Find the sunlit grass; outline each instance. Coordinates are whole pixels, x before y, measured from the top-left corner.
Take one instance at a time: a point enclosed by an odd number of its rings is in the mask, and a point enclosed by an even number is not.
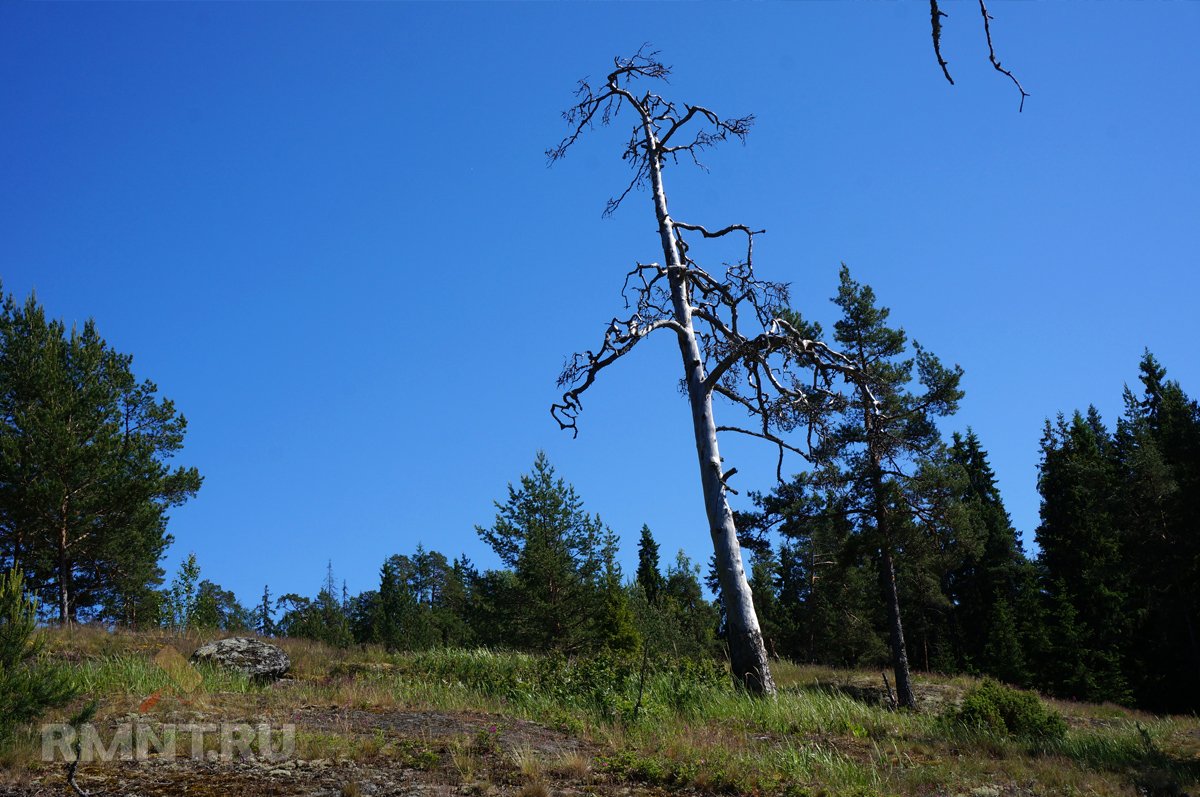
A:
[[[304,640],[276,640],[294,661],[289,683],[266,688],[242,676],[203,666],[195,698],[208,712],[286,717],[305,705],[380,711],[479,712],[556,727],[589,744],[589,751],[550,755],[525,746],[498,753],[466,740],[441,742],[437,751],[418,739],[420,750],[403,748],[396,738],[361,733],[362,728],[301,729],[298,741],[303,757],[367,759],[403,755],[422,767],[443,767],[449,779],[469,787],[497,778],[496,766],[531,789],[553,789],[551,779],[638,782],[710,792],[849,795],[965,793],[984,787],[1041,794],[1129,795],[1143,783],[1188,789],[1200,776],[1200,721],[1193,717],[1160,718],[1110,705],[1096,706],[1051,700],[1071,726],[1064,739],[1046,747],[951,725],[934,708],[918,713],[890,711],[876,698],[883,685],[880,673],[776,662],[773,670],[781,691],[776,699],[758,699],[736,690],[726,678],[667,667],[652,668],[643,682],[638,671],[584,661],[560,662],[530,655],[483,650],[445,650],[395,655],[374,647],[339,650]],[[73,629],[51,632],[51,653],[72,662],[86,694],[99,697],[114,712],[131,710],[149,695],[172,689],[170,678],[151,659],[166,644],[187,656],[206,639],[203,635],[139,634]],[[976,682],[972,678],[919,675],[916,690],[950,705]]]

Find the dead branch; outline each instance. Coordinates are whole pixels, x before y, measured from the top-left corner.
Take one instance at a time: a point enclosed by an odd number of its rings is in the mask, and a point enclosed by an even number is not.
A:
[[[950,84],[954,86],[954,81],[948,70],[948,62],[944,60],[940,48],[942,28],[940,18],[949,16],[941,11],[938,4],[938,0],[930,0],[932,37],[934,50],[938,63],[942,70],[944,75]]]
[[[1020,98],[1019,113],[1023,111],[1024,98],[1030,96],[1023,88],[1021,84],[1011,71],[1002,67],[995,53],[989,24],[992,19],[988,11],[984,0],[978,0],[983,19],[990,62],[995,70],[1009,77],[1020,92]]]
[[[1024,99],[1029,96],[1019,81],[1011,71],[1003,67],[996,55],[990,28],[990,22],[994,19],[989,13],[986,6],[986,0],[979,0],[979,6],[983,20],[984,28],[990,63],[996,71],[1007,76],[1019,90],[1020,94],[1019,113],[1023,111]],[[948,62],[944,59],[941,49],[942,26],[941,18],[949,16],[944,12],[940,10],[938,0],[930,0],[931,31],[934,51],[939,66],[948,82],[954,86],[954,81],[948,69]]]
[[[774,444],[778,450],[777,475],[781,480],[784,453],[810,457],[813,445],[825,440],[828,418],[851,401],[838,382],[850,383],[874,403],[861,366],[782,317],[789,305],[788,285],[757,278],[753,261],[755,237],[766,231],[739,223],[716,227],[676,220],[667,213],[663,196],[655,198],[666,265],[639,263],[627,273],[621,292],[629,317],[611,319],[599,348],[568,357],[558,381],[566,390],[550,411],[560,427],[576,433],[582,398],[601,371],[629,353],[641,340],[661,328],[674,331],[682,348],[696,353],[684,358],[695,391],[702,396],[720,395],[741,408],[755,421],[749,426],[720,426],[716,430],[750,435]],[[753,116],[725,118],[703,105],[677,105],[654,92],[635,93],[633,83],[641,79],[665,80],[671,71],[644,48],[629,59],[614,59],[615,68],[600,86],[580,80],[575,104],[563,114],[570,132],[546,154],[552,163],[562,158],[588,128],[612,123],[626,108],[636,116],[622,150],[622,158],[630,164],[634,175],[622,193],[607,202],[605,213],[612,214],[632,191],[653,181],[660,192],[663,161],[688,154],[698,163],[697,153],[731,138],[743,141],[753,121]],[[732,235],[745,236],[745,256],[714,271],[701,265],[696,244]],[[784,436],[800,427],[808,430],[804,445],[786,441]],[[731,491],[726,481],[730,473],[718,473],[723,489]]]

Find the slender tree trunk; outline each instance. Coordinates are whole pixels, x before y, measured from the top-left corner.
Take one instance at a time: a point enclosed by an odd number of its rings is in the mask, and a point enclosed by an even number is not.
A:
[[[65,626],[71,622],[70,595],[70,586],[71,568],[68,556],[68,527],[66,517],[66,505],[64,501],[63,508],[64,513],[60,524],[57,543],[58,553],[59,607],[59,623]]]
[[[722,466],[710,391],[703,384],[706,376],[692,318],[691,289],[684,272],[682,259],[676,243],[674,224],[668,213],[657,140],[647,120],[644,124],[653,197],[664,257],[667,265],[675,320],[681,328],[678,338],[691,410],[706,512],[716,557],[717,571],[727,614],[727,630],[731,666],[735,679],[753,693],[774,695],[776,691],[749,584],[744,571],[733,515],[725,497]]]
[[[884,583],[885,596],[888,608],[889,624],[898,705],[905,708],[915,709],[916,705],[911,683],[909,666],[901,617],[893,557],[889,541],[885,540],[882,547],[881,578]]]
[[[890,641],[896,685],[897,701],[901,708],[916,709],[915,697],[912,690],[906,644],[903,630],[892,548],[892,534],[882,469],[882,461],[875,442],[877,431],[875,423],[874,407],[864,394],[862,398],[864,425],[870,458],[870,484],[872,491],[873,513],[880,541],[880,580],[888,612]],[[860,348],[860,361],[864,357]]]

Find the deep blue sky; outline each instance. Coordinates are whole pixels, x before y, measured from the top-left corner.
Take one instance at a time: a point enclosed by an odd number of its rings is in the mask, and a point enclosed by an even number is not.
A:
[[[185,412],[191,425],[182,463],[198,465],[206,480],[197,500],[174,513],[168,570],[194,550],[205,574],[252,602],[267,581],[275,592],[316,592],[328,558],[353,591],[373,587],[383,557],[424,545],[495,564],[473,531],[541,449],[625,541],[630,563],[638,527],[648,522],[668,553],[681,546],[702,561],[709,553],[687,410],[677,392],[678,352],[665,336],[613,370],[589,394],[578,440],[559,432],[547,412],[564,355],[594,345],[619,304],[621,277],[634,261],[658,258],[648,197],[636,194],[612,220],[600,218],[605,199],[626,181],[618,131],[599,131],[551,170],[542,153],[559,139],[574,83],[650,39],[676,69],[668,95],[759,120],[746,146],[731,145],[707,159],[712,174],[673,169],[668,187],[675,216],[712,225],[740,221],[769,229],[755,253],[762,275],[792,282],[796,307],[829,322],[840,260],[874,288],[897,322],[938,355],[965,368],[966,401],[948,428],[974,427],[989,450],[1014,522],[1030,539],[1037,522],[1036,466],[1043,419],[1094,402],[1110,421],[1147,345],[1192,394],[1200,393],[1200,364],[1195,356],[1200,167],[1197,155],[1200,4],[995,4],[997,51],[1033,94],[1019,115],[1017,90],[990,69],[976,6],[951,2],[943,46],[958,85],[946,84],[931,53],[927,5],[906,4],[0,4],[0,272],[6,290],[22,297],[35,289],[50,314],[75,323],[94,316],[103,335]],[[728,441],[725,454],[743,489],[770,487],[772,451]]]

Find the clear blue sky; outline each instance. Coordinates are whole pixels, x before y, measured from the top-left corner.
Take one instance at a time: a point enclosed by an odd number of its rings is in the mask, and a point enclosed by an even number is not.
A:
[[[931,52],[927,5],[897,4],[36,4],[0,3],[0,10],[0,271],[5,289],[22,297],[34,288],[51,315],[74,322],[94,316],[103,335],[185,412],[191,425],[182,463],[197,465],[206,479],[197,499],[174,513],[168,570],[194,550],[205,574],[252,602],[261,590],[316,592],[328,558],[354,592],[374,586],[384,556],[425,546],[495,564],[473,531],[541,449],[624,540],[628,564],[641,523],[649,523],[668,553],[681,546],[702,561],[709,553],[687,410],[677,392],[678,352],[665,336],[613,370],[589,394],[578,440],[559,432],[547,412],[564,355],[594,345],[619,303],[621,277],[634,261],[657,258],[652,211],[643,193],[606,221],[599,212],[627,177],[615,130],[593,135],[552,170],[542,155],[564,133],[559,116],[577,80],[651,40],[676,69],[670,95],[759,120],[746,146],[730,146],[710,157],[711,174],[674,169],[668,186],[675,216],[711,225],[740,221],[768,229],[755,254],[762,274],[793,283],[796,307],[828,322],[839,261],[847,261],[916,339],[965,371],[966,402],[948,428],[974,427],[989,451],[1015,524],[1030,538],[1037,522],[1036,466],[1043,419],[1094,402],[1110,421],[1147,345],[1194,396],[1200,389],[1197,253],[1200,4],[993,4],[997,51],[1033,94],[1019,115],[1017,90],[989,67],[976,6],[951,2],[943,46],[958,85],[945,84]],[[770,487],[772,451],[729,441],[725,455],[743,489]]]

